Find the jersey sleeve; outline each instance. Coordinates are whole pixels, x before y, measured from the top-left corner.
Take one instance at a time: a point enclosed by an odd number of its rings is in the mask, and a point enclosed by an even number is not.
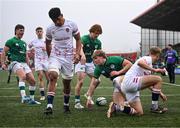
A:
[[[28,45],[29,50],[30,49],[33,48],[33,41],[31,41]]]
[[[12,44],[12,41],[11,40],[7,40],[5,44],[6,47],[11,48]]]
[[[99,43],[97,50],[101,50],[102,48],[102,44],[100,40],[99,41],[98,39]]]
[[[116,56],[116,62],[117,60],[119,64],[122,65],[124,61],[124,58],[120,57],[121,56]]]
[[[97,79],[100,77],[101,73],[99,68],[97,67],[95,67],[94,73],[94,77]]]
[[[48,40],[52,40],[52,36],[51,31],[49,26],[46,30],[46,39]]]
[[[71,26],[72,24],[72,32],[73,36],[78,34],[79,32],[79,31],[78,27],[76,23],[72,22]]]
[[[178,57],[177,51],[174,50],[175,54],[175,57]]]
[[[85,36],[82,36],[81,39],[81,43],[84,45],[86,41],[84,40],[86,40]]]
[[[153,65],[152,64],[152,58],[149,56],[145,56],[144,59],[149,66]]]

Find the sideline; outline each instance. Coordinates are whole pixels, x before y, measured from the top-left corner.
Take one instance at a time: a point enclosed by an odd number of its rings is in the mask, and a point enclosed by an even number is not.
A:
[[[173,86],[179,86],[180,88],[180,85],[176,84],[169,83],[165,82],[163,82],[163,84]]]

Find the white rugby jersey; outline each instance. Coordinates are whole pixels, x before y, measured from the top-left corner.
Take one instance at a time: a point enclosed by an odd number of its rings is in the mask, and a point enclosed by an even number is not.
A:
[[[48,40],[52,40],[53,45],[50,56],[59,57],[71,57],[72,59],[73,55],[73,36],[78,34],[79,32],[77,25],[73,22],[68,20],[65,20],[64,24],[61,26],[55,26],[55,24],[50,25],[47,29],[46,32],[46,37]]]
[[[30,47],[28,48],[34,48],[35,52],[35,62],[46,61],[48,60],[47,52],[44,50],[42,49],[46,47],[45,44],[44,40],[42,39],[36,39],[31,42],[30,43],[28,46]]]
[[[138,59],[127,72],[125,75],[125,77],[127,77],[132,76],[130,77],[139,76],[150,75],[151,73],[151,71],[145,69],[139,66],[138,67],[138,63],[140,60],[144,60],[151,68],[152,66],[152,57],[150,56],[143,56],[143,57]]]

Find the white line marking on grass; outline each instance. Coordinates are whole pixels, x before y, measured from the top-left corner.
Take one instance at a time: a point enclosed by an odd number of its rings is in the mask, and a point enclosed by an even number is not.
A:
[[[96,88],[99,89],[112,89],[115,87],[111,86],[106,87],[100,86]],[[17,87],[18,88],[12,87],[8,88],[0,88],[0,90],[16,90],[19,88]],[[165,82],[163,82],[163,84],[171,86],[176,86],[180,87],[180,85],[176,84],[169,83]],[[82,87],[82,89],[87,89],[90,87]],[[62,87],[57,87],[57,89],[62,89]],[[28,88],[28,87],[29,86],[25,87]],[[71,88],[74,89],[74,87]]]
[[[0,98],[16,98],[21,96],[0,96]],[[180,96],[180,94],[168,94],[165,96],[171,97],[175,97]],[[103,95],[92,95],[96,97],[101,96],[112,97],[112,95],[105,95],[101,94]],[[148,97],[152,95],[150,95],[140,95],[140,97]],[[57,97],[63,97],[63,95],[56,95],[58,96],[54,96]],[[39,96],[35,96],[35,98],[37,97],[41,97]],[[73,96],[75,95],[70,95]],[[83,96],[82,94],[81,96]]]
[[[18,87],[16,88],[12,87],[14,88],[0,88],[0,90],[15,90],[20,89]],[[100,87],[97,87],[97,89],[113,89],[113,85],[111,88],[111,86],[107,87],[102,87],[104,86]],[[82,87],[82,89],[88,89],[90,87]],[[57,89],[62,89],[62,87],[57,87]],[[71,88],[74,89],[74,87]],[[28,88],[28,87],[27,86],[27,88]]]
[[[165,82],[163,82],[163,84],[168,85],[176,86],[180,86],[180,85],[176,84],[169,83]]]

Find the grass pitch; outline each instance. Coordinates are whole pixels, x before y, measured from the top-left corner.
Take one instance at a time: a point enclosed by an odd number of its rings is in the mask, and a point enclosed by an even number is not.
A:
[[[180,75],[176,77],[176,85],[169,84],[167,76],[164,76],[163,92],[168,96],[168,101],[164,103],[161,100],[160,103],[169,108],[168,112],[164,114],[158,114],[150,113],[151,97],[151,93],[148,89],[141,91],[141,99],[144,111],[144,115],[140,117],[134,116],[130,116],[125,114],[119,113],[111,118],[109,120],[106,116],[106,112],[108,108],[108,104],[105,106],[100,107],[95,105],[92,110],[85,109],[81,110],[74,109],[74,89],[76,82],[76,77],[72,82],[72,91],[70,101],[71,114],[64,114],[63,109],[62,84],[60,79],[58,82],[58,87],[54,101],[54,114],[50,117],[45,116],[43,113],[46,106],[46,101],[41,102],[41,105],[33,105],[21,104],[20,101],[21,101],[19,93],[18,85],[17,85],[15,77],[13,75],[10,84],[7,84],[7,72],[0,71],[0,127],[180,127]],[[113,89],[111,81],[103,77],[101,78],[102,82],[96,90],[94,96],[94,100],[98,97],[102,96],[107,98],[109,104],[111,100],[112,96],[112,91]],[[82,89],[81,103],[85,106],[85,99],[83,95],[87,90],[90,82],[88,78],[87,78]],[[40,96],[38,88],[37,89],[35,97],[38,101]],[[28,95],[28,87],[26,87],[27,93]]]

